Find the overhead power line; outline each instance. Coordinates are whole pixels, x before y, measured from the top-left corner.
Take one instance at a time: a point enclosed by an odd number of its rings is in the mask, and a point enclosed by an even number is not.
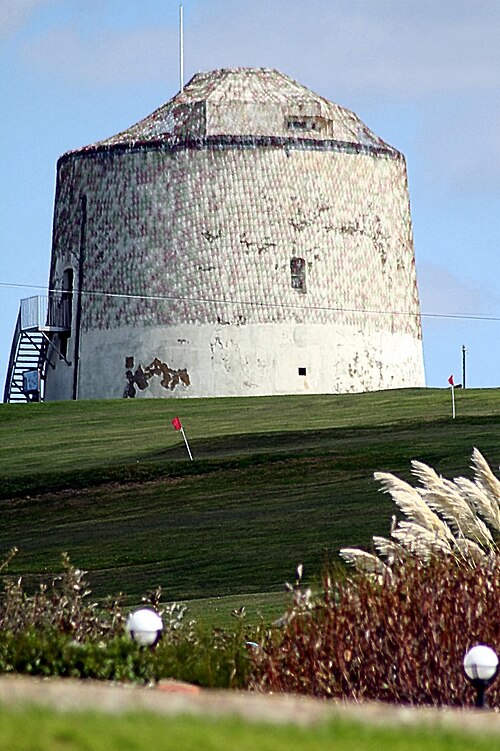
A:
[[[382,315],[413,316],[418,315],[414,312],[393,310],[367,309],[363,308],[319,305],[298,305],[283,303],[275,303],[264,301],[170,295],[154,295],[123,293],[114,293],[101,290],[85,290],[79,291],[73,290],[73,294],[85,296],[96,296],[112,298],[149,300],[154,301],[166,301],[189,302],[195,304],[205,303],[224,305],[242,305],[265,308],[278,308],[290,310],[321,311],[328,311],[342,313],[356,313],[370,315]],[[423,318],[500,322],[500,315],[445,313],[420,312],[419,315]],[[43,290],[47,293],[61,294],[68,291],[61,288],[48,288],[44,285],[35,285],[0,282],[0,287],[9,288]]]

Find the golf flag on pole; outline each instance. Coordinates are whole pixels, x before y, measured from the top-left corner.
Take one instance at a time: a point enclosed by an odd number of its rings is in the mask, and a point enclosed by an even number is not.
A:
[[[184,429],[179,418],[178,417],[174,417],[171,422],[173,426],[176,431],[180,431],[182,433],[183,437],[190,460],[193,461],[193,457],[191,452],[187,438],[185,434]]]
[[[454,386],[454,380],[453,375],[450,375],[448,382],[451,386],[452,400],[452,418],[455,419],[455,407]]]

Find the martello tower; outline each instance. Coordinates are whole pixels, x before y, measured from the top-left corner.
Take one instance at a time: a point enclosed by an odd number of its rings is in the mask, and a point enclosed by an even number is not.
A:
[[[64,155],[58,162],[50,284],[53,291],[49,306],[68,310],[64,329],[50,333],[45,394],[46,399],[133,397],[215,396],[347,392],[424,385],[420,319],[405,160],[403,155],[376,136],[353,113],[324,99],[277,71],[266,69],[226,69],[196,75],[177,96],[145,119],[117,136]]]

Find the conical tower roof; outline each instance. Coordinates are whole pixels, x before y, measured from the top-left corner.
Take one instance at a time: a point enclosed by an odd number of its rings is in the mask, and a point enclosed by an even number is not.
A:
[[[174,146],[183,142],[214,137],[268,137],[281,139],[331,141],[355,145],[364,148],[387,151],[394,155],[398,153],[369,129],[353,112],[327,100],[275,69],[261,68],[230,68],[196,74],[180,92],[150,115],[119,134],[78,150],[82,152],[132,147],[156,143]]]

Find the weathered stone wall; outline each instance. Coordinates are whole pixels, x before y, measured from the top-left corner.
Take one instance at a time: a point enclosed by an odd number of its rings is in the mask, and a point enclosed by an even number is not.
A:
[[[235,69],[197,75],[179,94],[144,120],[114,137],[64,156],[59,163],[54,223],[51,288],[61,288],[65,270],[72,269],[77,293],[73,298],[73,328],[67,345],[69,366],[54,355],[46,386],[46,398],[97,397],[147,395],[218,395],[345,391],[424,385],[421,332],[406,171],[404,157],[370,131],[354,114],[317,95],[275,70]]]
[[[82,296],[82,359],[80,367],[80,393],[90,396],[116,396],[126,382],[124,362],[130,356],[144,368],[156,359],[174,370],[189,367],[189,386],[182,382],[165,389],[165,394],[280,393],[304,389],[304,379],[297,378],[297,368],[311,359],[306,349],[319,349],[329,371],[324,378],[307,379],[313,391],[346,391],[423,384],[418,305],[405,167],[403,158],[339,150],[265,146],[248,149],[221,145],[217,148],[151,149],[143,152],[76,155],[61,164],[55,220],[53,286],[58,284],[66,267],[78,268],[81,238],[81,196],[87,196],[84,235],[83,290],[96,292]],[[285,338],[283,353],[291,353],[290,380],[274,377],[280,367],[274,355],[281,333],[271,331],[270,323],[280,327],[299,324],[317,327],[310,343],[304,334],[299,349],[292,335]],[[176,339],[190,341],[197,354],[171,355],[177,344],[164,327],[187,327],[202,327],[206,342],[186,331]],[[291,287],[290,258],[304,258],[306,265],[306,292]],[[106,350],[99,358],[99,332],[137,328],[134,346],[127,347],[121,335],[101,338]],[[224,369],[236,371],[222,390],[208,371],[222,367],[215,354],[225,348]],[[408,356],[395,362],[393,352],[403,336]],[[151,326],[159,346],[140,346]],[[255,351],[272,349],[272,357],[255,357]],[[216,330],[229,327],[222,346]],[[86,388],[87,372],[100,387]],[[252,326],[252,337],[232,329]],[[84,344],[91,331],[93,346]],[[253,367],[264,377],[254,379]],[[104,358],[108,377],[102,376]]]
[[[244,326],[200,325],[181,325],[153,328],[128,327],[88,334],[83,338],[79,398],[101,398],[104,391],[109,398],[132,397],[161,397],[222,396],[317,393],[343,393],[415,386],[421,383],[421,351],[416,340],[408,335],[357,331],[348,326],[325,324],[302,324],[285,323],[279,324],[249,324]],[[305,375],[300,374],[300,368],[305,369]]]
[[[331,322],[341,319],[345,323],[419,334],[418,304],[404,164],[401,160],[340,153],[269,149],[243,151],[234,149],[104,155],[75,161],[73,185],[59,192],[55,257],[60,258],[59,275],[66,264],[75,264],[79,254],[80,195],[87,195],[85,266],[85,289],[100,292],[143,296],[135,301],[98,295],[84,302],[83,330],[114,328],[126,322],[142,324],[199,323],[216,320],[272,322],[285,320]],[[307,265],[307,294],[291,288],[290,280],[290,257],[304,257]],[[356,309],[406,312],[412,315],[370,315],[355,313]],[[172,298],[166,303],[147,298],[166,295]],[[235,301],[231,304],[215,305],[213,299]]]
[[[100,147],[131,146],[160,140],[180,143],[209,136],[264,136],[314,140],[332,139],[338,142],[382,148],[389,152],[398,153],[374,133],[352,112],[318,95],[279,71],[271,69],[246,69],[238,68],[217,70],[196,74],[182,91],[147,117],[121,133],[79,150],[88,152]]]

